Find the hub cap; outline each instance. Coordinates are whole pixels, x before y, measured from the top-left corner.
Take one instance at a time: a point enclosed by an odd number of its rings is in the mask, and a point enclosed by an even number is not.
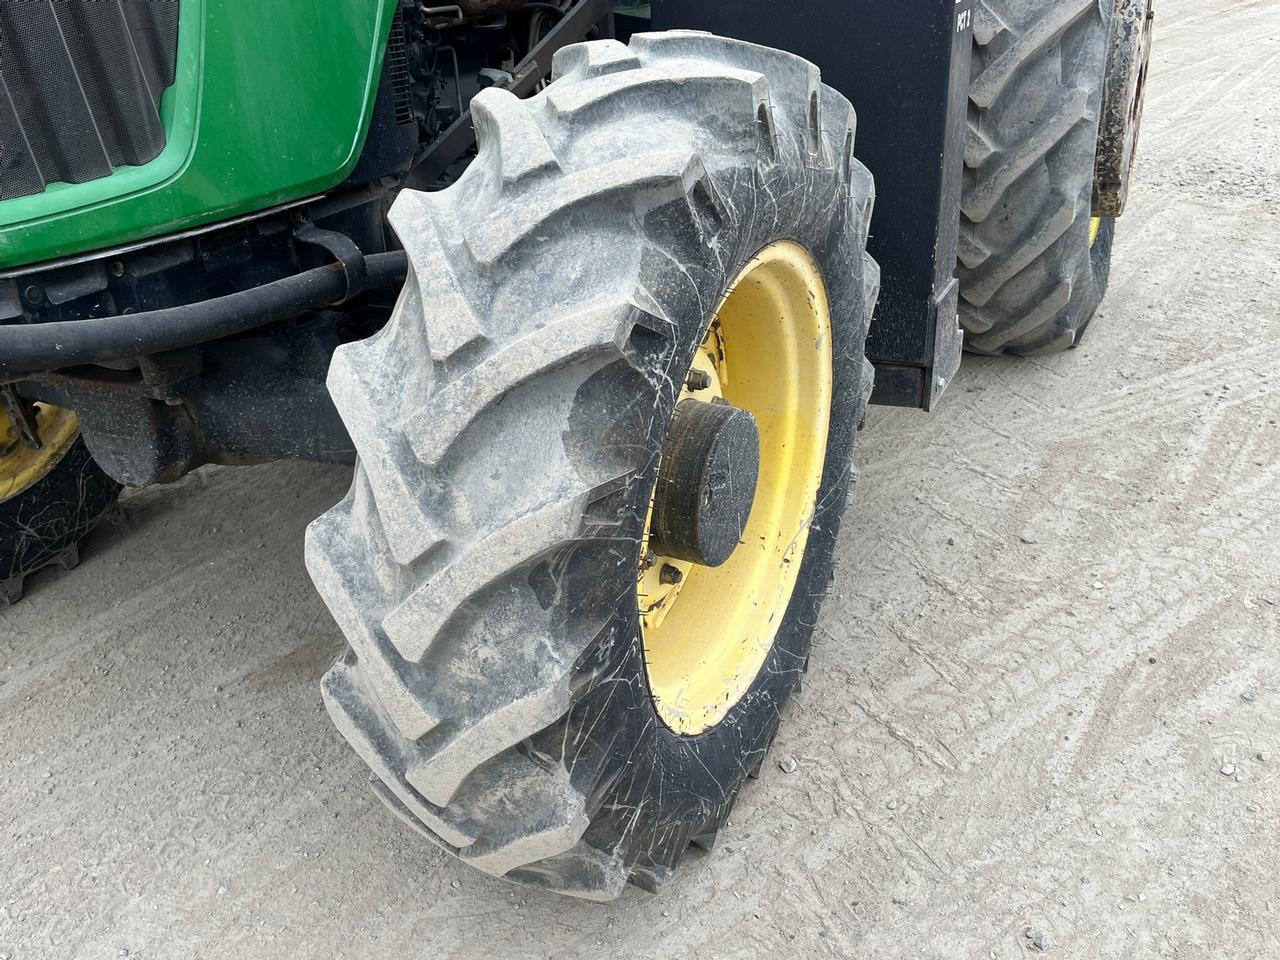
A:
[[[833,388],[831,323],[826,291],[817,267],[803,247],[788,241],[769,245],[748,264],[725,296],[693,361],[678,404],[646,528],[637,588],[649,686],[660,718],[676,733],[698,734],[720,722],[746,691],[765,662],[792,596],[807,543],[825,461]],[[747,490],[756,458],[759,466],[753,489]]]
[[[710,403],[688,398],[676,407],[656,484],[650,524],[650,549],[657,555],[713,567],[721,566],[732,554],[742,536],[754,502],[760,462],[759,431],[752,415],[723,401]]]

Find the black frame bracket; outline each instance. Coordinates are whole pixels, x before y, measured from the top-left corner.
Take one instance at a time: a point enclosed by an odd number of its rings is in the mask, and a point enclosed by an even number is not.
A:
[[[368,269],[364,254],[351,238],[340,232],[320,228],[309,222],[303,222],[293,230],[294,238],[302,243],[319,247],[329,253],[342,269],[346,283],[346,290],[337,304],[343,303],[361,294],[368,287]]]

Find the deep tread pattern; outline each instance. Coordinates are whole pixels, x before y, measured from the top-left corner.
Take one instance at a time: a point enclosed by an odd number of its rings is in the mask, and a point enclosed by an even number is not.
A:
[[[969,122],[958,269],[961,282],[961,320],[969,333],[967,348],[982,353],[1043,354],[1073,346],[1094,313],[1105,289],[1108,263],[1101,250],[1089,248],[1093,172],[1106,59],[1111,0],[979,0],[976,8]]]
[[[469,370],[435,395],[427,406],[413,414],[404,426],[411,445],[424,466],[436,467],[466,430],[487,408],[497,403],[514,388],[554,369],[586,359],[592,354],[622,356],[636,312],[634,305],[616,305],[612,303],[570,314],[535,331],[518,343],[507,348]]]
[[[1084,119],[1087,106],[1087,92],[1076,89],[1059,109],[1012,150],[1007,151],[1000,164],[992,166],[987,175],[966,192],[962,204],[962,211],[973,223],[985,220],[1016,181],[1058,144]]]
[[[1025,25],[1016,40],[1005,47],[999,55],[986,60],[981,71],[972,78],[969,98],[980,107],[988,109],[1007,88],[1028,62],[1044,56],[1048,47],[1060,39],[1069,27],[1098,6],[1096,0],[1055,0],[1050,4],[1041,5],[1032,19],[1023,21]],[[987,7],[985,2],[979,6]]]
[[[543,173],[559,169],[559,164],[541,129],[515,95],[509,91],[497,88],[489,88],[480,92],[471,102],[473,121],[478,138],[497,140],[498,173],[504,185],[509,187]]]
[[[556,83],[526,102],[492,89],[473,101],[480,154],[455,186],[437,195],[403,192],[389,217],[410,258],[410,276],[387,328],[368,340],[340,347],[330,368],[329,387],[361,455],[350,494],[307,530],[307,567],[350,646],[322,682],[323,700],[337,727],[370,766],[374,791],[407,824],[452,854],[491,874],[589,899],[612,899],[629,881],[654,890],[670,876],[691,843],[710,848],[732,805],[737,786],[688,798],[676,813],[620,799],[660,788],[660,772],[632,755],[635,732],[602,721],[617,700],[651,706],[636,667],[636,632],[620,636],[618,605],[633,607],[639,540],[635,517],[656,464],[655,432],[677,393],[670,371],[715,303],[714,295],[767,239],[791,238],[791,224],[806,224],[841,267],[848,356],[860,356],[880,271],[864,252],[875,188],[852,150],[856,119],[846,100],[822,85],[816,67],[788,54],[690,31],[571,46],[555,57]],[[771,726],[754,735],[730,780],[763,758],[789,687],[767,693]],[[848,417],[860,419],[872,386],[871,365],[854,362]],[[833,463],[830,500],[842,507],[849,466]],[[840,510],[824,507],[824,527],[833,538]]]
[[[473,596],[494,586],[492,571],[500,571],[499,577],[506,579],[508,571],[522,569],[575,536],[581,520],[584,504],[579,497],[552,504],[522,517],[474,544],[449,565],[432,576],[428,582],[408,595],[383,621],[383,627],[403,658],[413,662],[422,662],[432,640],[444,631],[452,615],[467,604]]]

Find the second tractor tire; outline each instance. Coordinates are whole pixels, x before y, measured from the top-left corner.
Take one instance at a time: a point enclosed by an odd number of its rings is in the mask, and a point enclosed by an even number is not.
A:
[[[961,318],[968,348],[977,353],[1032,355],[1055,353],[1075,346],[1100,305],[1109,277],[1114,219],[1095,223],[1092,214],[1093,181],[1106,73],[1112,0],[977,0],[960,239]]]

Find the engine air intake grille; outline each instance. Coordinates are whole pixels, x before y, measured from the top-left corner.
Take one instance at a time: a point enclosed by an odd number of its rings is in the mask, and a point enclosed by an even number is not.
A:
[[[0,200],[42,193],[51,182],[80,183],[108,176],[115,167],[147,164],[165,147],[166,137],[160,115],[161,95],[175,78],[180,0],[0,0]]]

